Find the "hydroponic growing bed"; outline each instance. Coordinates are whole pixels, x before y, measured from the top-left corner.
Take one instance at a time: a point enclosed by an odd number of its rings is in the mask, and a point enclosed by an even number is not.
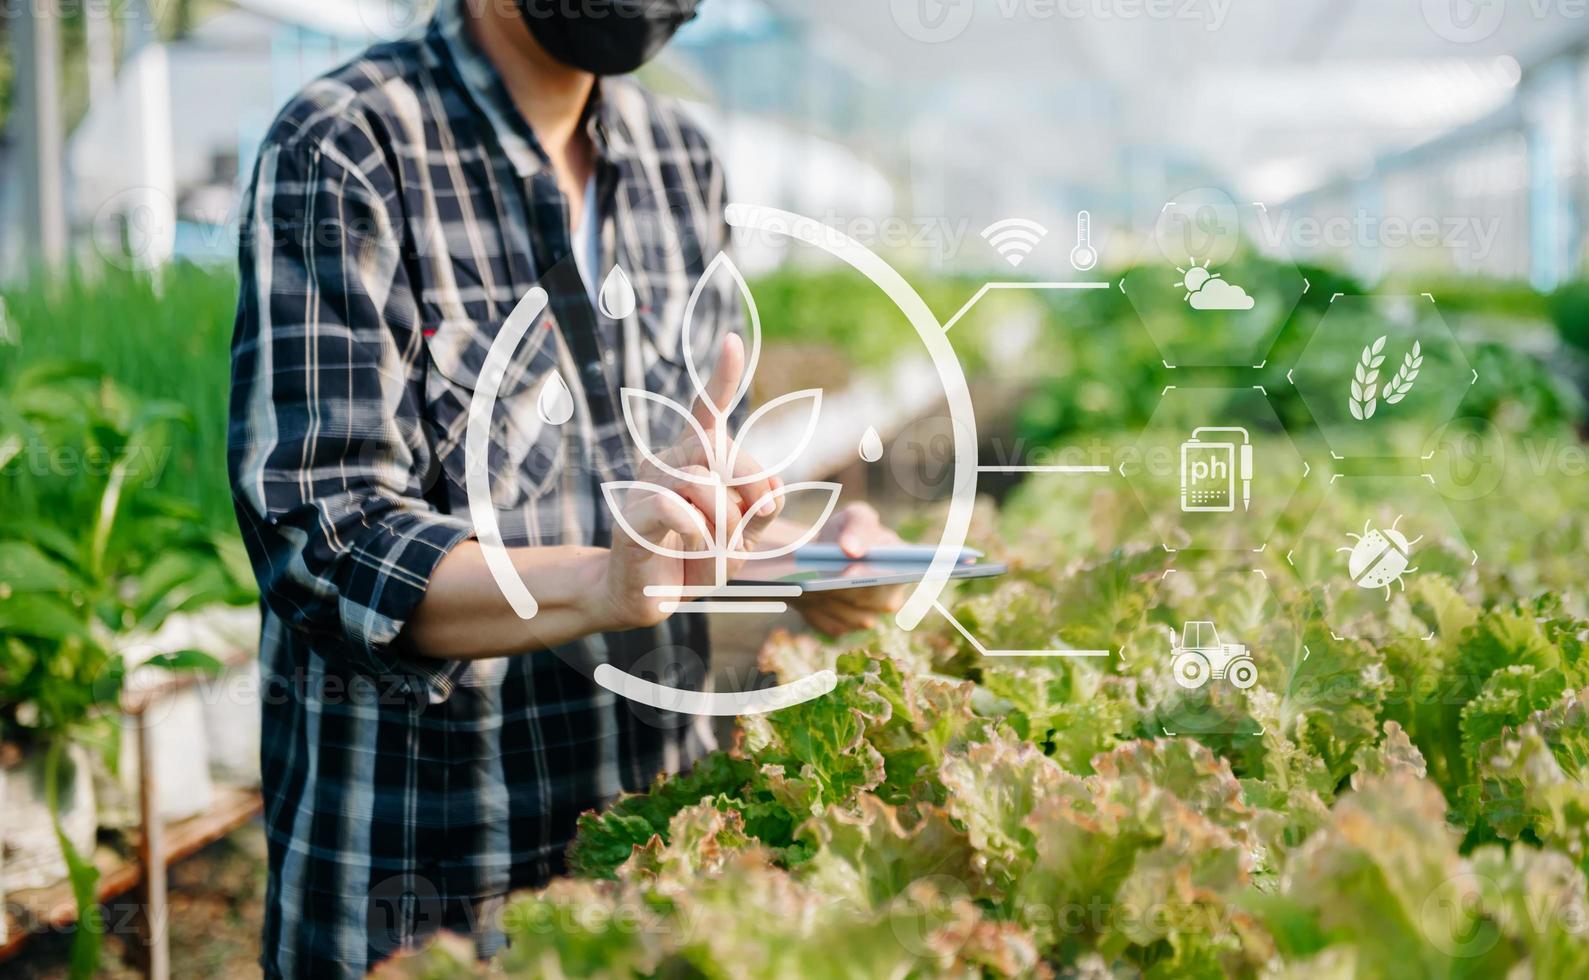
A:
[[[445,937],[419,955],[386,964],[380,975],[851,977],[960,976],[1589,976],[1585,841],[1589,838],[1589,630],[1583,591],[1589,533],[1581,478],[1509,465],[1492,493],[1450,504],[1466,534],[1423,543],[1421,570],[1387,600],[1397,637],[1350,640],[1352,612],[1313,576],[1314,528],[1350,526],[1357,499],[1331,492],[1327,476],[1308,484],[1275,533],[1297,548],[1192,556],[1123,541],[1142,538],[1143,513],[1124,489],[1039,481],[1024,487],[996,519],[983,515],[977,537],[1017,568],[995,586],[964,586],[950,604],[967,630],[992,649],[1084,642],[1114,649],[1111,658],[988,659],[948,624],[906,635],[890,628],[832,643],[781,634],[764,648],[761,666],[786,679],[834,666],[841,677],[832,695],[743,723],[736,746],[582,821],[568,877],[510,902],[502,917],[512,944],[489,966],[476,965],[470,945]],[[1171,678],[1171,631],[1200,618],[1249,641],[1260,680],[1248,690],[1214,684],[1190,692]]]

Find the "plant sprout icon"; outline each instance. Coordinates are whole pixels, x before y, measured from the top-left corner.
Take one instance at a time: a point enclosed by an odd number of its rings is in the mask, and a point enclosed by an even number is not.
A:
[[[799,587],[731,586],[727,578],[729,561],[775,558],[792,552],[815,538],[831,514],[842,488],[839,483],[814,481],[776,485],[752,503],[733,527],[728,527],[731,488],[769,479],[795,463],[815,434],[821,406],[822,389],[805,389],[776,397],[749,414],[736,437],[729,434],[729,417],[746,396],[758,363],[761,344],[759,313],[746,282],[726,254],[717,255],[699,278],[684,309],[681,333],[682,358],[698,403],[710,414],[712,425],[704,427],[689,408],[643,388],[621,389],[623,416],[630,436],[644,461],[663,475],[708,489],[714,511],[711,529],[698,509],[672,489],[642,479],[603,482],[602,492],[618,527],[640,546],[659,556],[684,560],[711,560],[715,565],[711,584],[645,588],[648,596],[676,601],[710,596],[744,598],[796,595]],[[696,310],[709,288],[738,288],[746,313],[746,364],[739,386],[720,403],[711,395],[691,337]],[[705,547],[689,550],[661,545],[642,536],[624,515],[619,495],[626,492],[659,494],[672,499],[694,518]],[[745,537],[752,520],[765,503],[809,494],[823,502],[819,517],[792,541],[766,550],[747,547]],[[800,438],[776,462],[745,472],[743,446],[746,434],[776,415],[804,412]],[[652,409],[683,422],[685,438],[693,436],[706,462],[702,468],[682,468],[672,464],[652,444],[649,416]],[[697,605],[709,611],[769,612],[763,603],[714,603]],[[624,275],[616,267],[608,278]],[[614,311],[626,316],[633,308]]]

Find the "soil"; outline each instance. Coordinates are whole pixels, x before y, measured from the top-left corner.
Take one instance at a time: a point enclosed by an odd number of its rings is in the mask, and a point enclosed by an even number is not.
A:
[[[171,867],[169,877],[171,976],[179,978],[241,978],[261,976],[257,961],[262,924],[265,881],[265,844],[262,826],[257,820]],[[69,974],[71,932],[35,936],[15,959],[0,968],[0,974],[20,980],[64,980]],[[138,941],[131,927],[134,904],[130,898],[110,904],[105,910],[106,936],[99,977],[126,980],[141,978],[133,953]]]

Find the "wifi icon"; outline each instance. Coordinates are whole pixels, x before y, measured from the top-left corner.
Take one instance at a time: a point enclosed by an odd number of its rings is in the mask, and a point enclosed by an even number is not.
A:
[[[1019,218],[1006,218],[995,222],[983,229],[980,234],[1012,268],[1018,267],[1047,234],[1047,230],[1035,221]]]

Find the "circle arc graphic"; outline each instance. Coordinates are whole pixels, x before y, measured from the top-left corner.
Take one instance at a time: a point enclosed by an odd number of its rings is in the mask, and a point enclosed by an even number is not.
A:
[[[884,260],[855,240],[811,218],[762,205],[730,204],[724,214],[730,227],[787,237],[823,250],[856,270],[884,292],[914,327],[937,371],[953,424],[954,462],[950,503],[941,537],[922,580],[915,585],[894,619],[901,629],[913,630],[935,605],[964,546],[974,506],[977,466],[974,410],[964,372],[940,322],[906,280]],[[538,612],[536,602],[514,569],[501,538],[490,493],[486,463],[486,441],[504,372],[514,349],[547,302],[545,291],[537,287],[522,299],[492,343],[469,412],[465,444],[466,489],[471,518],[493,579],[520,617],[529,620]],[[599,664],[592,679],[611,692],[654,708],[694,714],[758,714],[817,698],[831,690],[836,679],[828,671],[756,691],[713,694],[670,687],[634,677],[609,664]]]
[[[529,290],[511,312],[489,347],[467,409],[464,453],[465,487],[470,520],[489,572],[507,601],[521,619],[530,620],[538,613],[538,603],[518,574],[503,542],[489,483],[490,474],[488,467],[490,428],[501,385],[515,349],[548,304],[548,294],[541,286]]]
[[[976,429],[974,409],[964,372],[942,325],[913,287],[889,264],[859,242],[814,219],[775,208],[750,204],[730,204],[725,211],[729,226],[769,234],[780,234],[823,250],[854,268],[883,291],[913,325],[936,369],[952,420],[954,458],[953,481],[948,514],[934,556],[921,582],[914,587],[896,616],[896,623],[905,630],[914,629],[938,599],[963,548],[974,508],[976,481]]]

